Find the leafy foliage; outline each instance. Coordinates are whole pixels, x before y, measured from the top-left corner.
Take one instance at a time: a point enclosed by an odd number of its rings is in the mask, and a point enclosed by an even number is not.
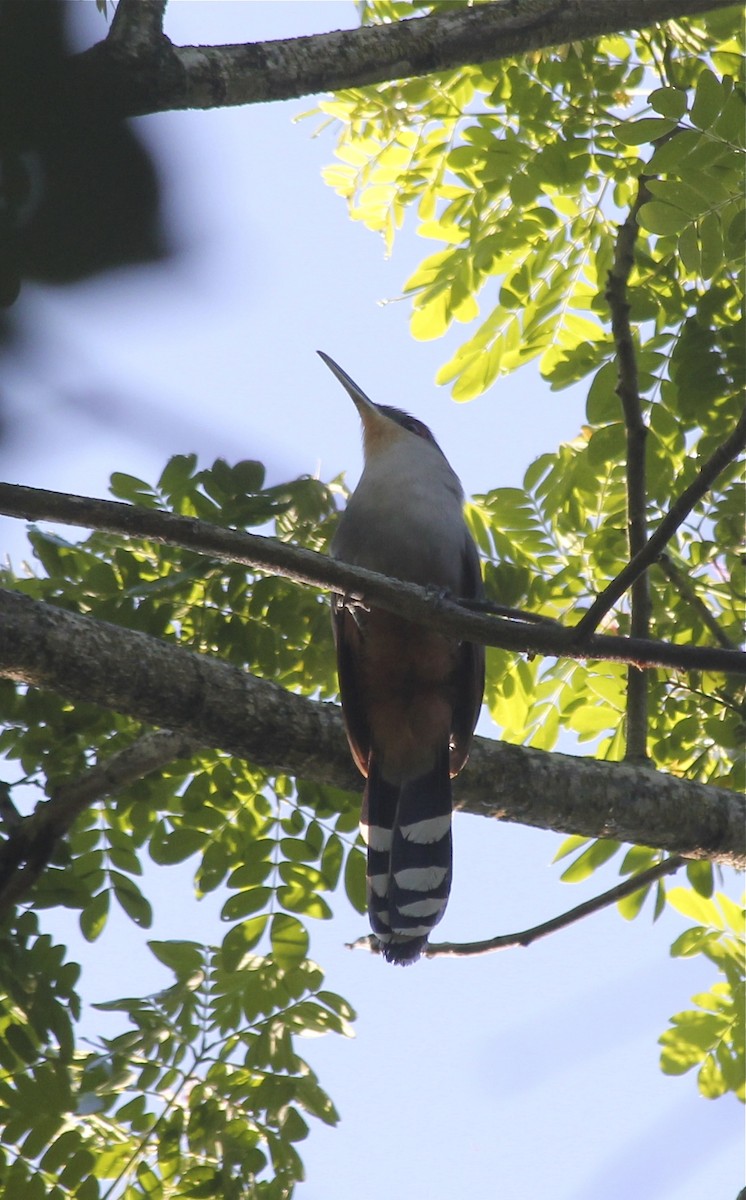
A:
[[[337,166],[328,169],[326,179],[347,201],[351,216],[384,235],[389,245],[409,208],[415,209],[420,236],[443,244],[404,285],[413,302],[413,336],[439,338],[454,320],[477,327],[438,373],[457,399],[470,399],[535,356],[553,390],[588,379],[587,421],[577,439],[529,465],[522,488],[499,488],[471,504],[468,515],[486,562],[487,587],[500,602],[573,621],[626,562],[626,442],[606,287],[618,224],[637,201],[639,229],[629,291],[641,398],[647,429],[647,521],[654,529],[675,496],[693,481],[702,462],[735,424],[743,404],[744,133],[743,32],[735,9],[627,38],[616,36],[418,80],[346,92],[320,106],[338,125]],[[600,755],[619,759],[624,749],[625,683],[620,669],[562,663],[542,666],[490,651],[489,706],[505,738],[551,749],[561,728],[598,745]],[[653,577],[652,635],[696,643],[711,636],[702,613],[706,605],[726,638],[739,639],[744,588],[739,543],[743,519],[743,491],[725,486],[680,529],[670,551],[675,569],[693,583],[695,602],[657,568]],[[717,678],[686,679],[652,678],[650,751],[655,762],[678,774],[742,788],[743,693]],[[368,21],[398,20],[411,5],[375,2],[362,9]],[[624,601],[608,619],[615,632],[629,632],[629,615]]]
[[[642,406],[647,428],[647,521],[652,529],[738,419],[744,401],[743,310],[744,103],[742,30],[735,10],[627,38],[616,36],[526,56],[521,61],[473,66],[436,77],[347,92],[320,106],[339,125],[338,165],[327,170],[327,181],[347,200],[350,214],[391,241],[408,208],[415,208],[419,234],[444,246],[424,261],[404,287],[413,302],[413,336],[439,338],[454,320],[477,326],[437,375],[459,400],[469,399],[536,356],[553,390],[588,379],[587,422],[575,440],[529,465],[522,488],[498,488],[470,506],[472,528],[486,561],[486,584],[497,600],[567,621],[576,619],[626,562],[626,441],[606,288],[618,222],[637,200],[640,226],[629,290]],[[597,745],[600,756],[619,759],[624,751],[625,681],[618,667],[527,663],[491,650],[487,701],[505,738],[551,750],[561,728]],[[683,596],[678,582],[657,569],[652,573],[652,636],[698,642],[711,636],[701,612],[706,603],[725,638],[739,638],[744,587],[739,542],[743,519],[743,491],[726,487],[682,527],[669,551],[677,572],[692,581],[695,600]],[[718,678],[672,679],[651,673],[650,753],[657,764],[678,774],[743,788],[743,692]],[[399,19],[402,5],[376,2],[363,7],[367,21]],[[626,601],[608,618],[613,631],[629,632]]]
[[[656,350],[672,343],[663,330],[680,324],[703,279],[733,287],[743,253],[743,91],[733,80],[742,73],[742,32],[735,9],[682,25],[673,23],[633,40],[615,36],[530,55],[516,62],[471,66],[435,77],[346,92],[320,107],[341,126],[336,165],[326,172],[327,182],[347,200],[351,216],[384,236],[389,246],[409,207],[416,208],[419,235],[446,246],[424,261],[404,287],[413,300],[412,330],[414,337],[439,338],[453,321],[473,322],[481,312],[477,297],[484,290],[489,311],[439,374],[439,383],[454,382],[453,397],[467,400],[484,391],[497,377],[540,355],[544,375],[557,388],[593,373],[613,356],[604,293],[617,217],[633,200],[640,174],[662,177],[653,182],[654,197],[641,214],[641,224],[656,235],[641,248],[635,281],[635,318],[657,321]],[[377,21],[396,19],[410,5],[366,4],[365,17]],[[720,78],[706,65],[708,59],[724,73]],[[648,91],[647,103],[639,108],[639,91]],[[687,254],[676,240],[686,231]]]
[[[746,1086],[743,1073],[745,1013],[744,1006],[745,912],[728,897],[721,894],[710,900],[693,895],[685,889],[675,888],[669,892],[668,901],[684,915],[701,923],[686,930],[671,946],[673,956],[686,957],[701,954],[714,963],[725,979],[715,983],[709,991],[692,997],[697,1009],[677,1013],[671,1020],[671,1028],[661,1036],[661,1067],[667,1074],[678,1075],[697,1067],[697,1081],[701,1093],[712,1100],[731,1090],[742,1100],[746,1099]]]
[[[470,400],[534,358],[553,391],[586,382],[586,422],[576,439],[528,465],[521,488],[498,488],[468,505],[469,522],[484,558],[488,592],[500,602],[573,624],[627,561],[627,440],[607,285],[621,223],[634,219],[637,233],[627,291],[642,415],[646,429],[646,526],[652,530],[734,426],[744,404],[744,34],[736,8],[624,37],[617,35],[442,74],[345,92],[319,105],[338,133],[337,163],[325,172],[326,181],[347,203],[350,216],[383,237],[388,249],[409,212],[420,236],[439,245],[405,282],[414,338],[434,339],[463,324],[464,338],[436,375],[458,401]],[[741,545],[744,494],[735,465],[679,529],[663,562],[651,570],[651,636],[680,642],[738,644],[746,591]],[[625,756],[626,671],[613,664],[532,661],[488,648],[487,703],[504,739],[551,751],[564,730],[608,760]],[[745,785],[746,696],[743,687],[711,674],[674,676],[649,670],[648,752],[653,764],[672,773],[742,791]],[[556,858],[573,857],[562,878],[577,883],[622,851],[621,874],[645,870],[661,857],[650,849],[572,836],[561,845]],[[374,0],[362,6],[363,20],[374,24],[410,16],[412,5]],[[712,895],[713,873],[709,864],[691,864],[687,874],[696,899]],[[631,629],[626,598],[608,614],[607,629],[624,634]],[[650,888],[619,902],[628,920],[640,912]],[[666,907],[665,884],[655,884],[654,918]],[[444,7],[417,2],[420,11]]]
[[[204,753],[141,780],[111,800],[102,800],[81,814],[34,891],[35,909],[61,905],[78,912],[81,931],[90,942],[104,936],[113,901],[142,930],[152,925],[152,907],[142,888],[151,868],[193,862],[196,897],[219,896],[227,934],[217,949],[184,942],[150,943],[154,953],[177,977],[173,986],[151,998],[116,1000],[98,1007],[119,1012],[129,1028],[88,1054],[76,1048],[78,966],[38,928],[38,919],[27,912],[6,932],[0,966],[3,1077],[0,1083],[0,1117],[9,1154],[0,1159],[0,1182],[6,1194],[97,1197],[112,1179],[127,1197],[165,1195],[176,1176],[187,1195],[285,1197],[303,1173],[295,1145],[308,1131],[301,1111],[331,1123],[337,1119],[332,1105],[293,1046],[298,1033],[348,1033],[352,1011],[344,1000],[322,989],[323,973],[308,960],[308,919],[332,916],[324,895],[341,884],[361,911],[362,852],[356,847],[357,809],[351,797],[330,788],[268,775],[224,754]],[[328,611],[319,596],[275,578],[247,578],[244,569],[209,563],[190,551],[94,534],[78,544],[36,529],[29,540],[45,574],[13,580],[14,586],[34,596],[221,657],[294,688],[328,696],[335,689]],[[190,455],[170,460],[156,488],[129,476],[115,475],[111,489],[120,499],[231,525],[254,525],[323,548],[336,511],[332,490],[310,479],[264,490],[261,464],[217,462],[207,471]],[[143,732],[135,721],[5,681],[0,684],[1,748],[22,776],[12,794],[54,796],[56,786],[136,739]]]
[[[470,503],[466,513],[483,555],[488,591],[501,602],[572,623],[627,560],[627,446],[606,285],[620,224],[634,215],[638,232],[628,290],[643,418],[647,427],[647,522],[652,529],[735,424],[743,397],[743,34],[733,10],[623,38],[611,37],[422,79],[343,93],[321,106],[339,131],[338,162],[326,175],[356,218],[391,242],[411,208],[422,236],[438,245],[406,282],[415,338],[438,338],[456,323],[466,336],[438,374],[465,401],[533,359],[554,392],[581,381],[587,386],[586,422],[574,440],[528,465],[521,488],[497,488]],[[363,855],[355,843],[356,803],[330,787],[268,774],[224,754],[204,752],[137,783],[82,813],[33,891],[33,907],[3,927],[0,960],[0,1183],[5,1195],[93,1200],[104,1194],[205,1196],[288,1197],[303,1171],[295,1146],[307,1133],[306,1114],[333,1123],[335,1109],[294,1047],[299,1033],[348,1032],[350,1006],[323,987],[322,973],[308,958],[311,921],[332,916],[328,895],[341,887],[358,911],[364,908]],[[29,539],[42,573],[7,580],[34,597],[214,655],[284,686],[323,699],[336,695],[328,616],[322,597],[285,580],[210,561],[187,549],[93,534],[77,544],[36,528]],[[154,996],[111,1000],[125,1030],[88,1051],[77,1045],[79,967],[43,931],[43,909],[61,905],[75,911],[86,939],[104,938],[113,902],[141,930],[151,926],[148,871],[186,861],[193,867],[197,897],[218,902],[227,933],[217,948],[184,941],[149,944],[175,982]],[[687,889],[655,886],[654,916],[669,902],[698,924],[674,942],[675,955],[705,954],[725,976],[663,1035],[662,1069],[675,1075],[696,1066],[704,1094],[743,1093],[742,981],[737,955],[742,925],[731,901],[714,899],[710,865],[690,864]],[[617,665],[530,661],[493,649],[488,654],[487,703],[504,739],[551,750],[564,730],[601,757],[620,760],[625,753],[626,679]],[[737,640],[746,585],[737,546],[744,514],[734,466],[679,530],[664,562],[651,569],[653,636],[681,641]],[[329,545],[339,487],[304,478],[268,489],[259,462],[199,468],[194,455],[172,458],[155,487],[120,473],[111,482],[119,499],[241,528],[249,526],[321,551]],[[0,750],[13,767],[13,797],[22,811],[141,735],[141,727],[127,717],[1,681]],[[744,692],[724,677],[650,674],[649,754],[655,767],[734,789],[743,786]],[[658,860],[654,850],[574,837],[558,848],[567,882],[583,881],[617,854],[622,875],[637,873]],[[361,5],[364,20],[398,20],[430,5],[378,1]],[[608,615],[608,628],[628,633],[631,614],[624,600]],[[647,895],[639,890],[618,906],[628,920],[640,913]]]
[[[34,1025],[26,1035],[20,1024],[6,1026],[0,1097],[5,1142],[18,1145],[17,1154],[0,1165],[5,1194],[53,1197],[72,1195],[94,1200],[116,1186],[127,1199],[168,1195],[176,1178],[183,1195],[288,1197],[304,1170],[294,1145],[308,1134],[302,1112],[334,1125],[338,1115],[308,1066],[295,1052],[293,1038],[299,1033],[349,1032],[350,1007],[339,997],[321,989],[322,971],[294,952],[282,966],[277,955],[262,957],[249,954],[229,965],[224,951],[186,942],[150,943],[152,951],[176,976],[174,984],[153,996],[121,1000],[97,1006],[126,1014],[130,1030],[83,1054],[58,1041],[53,1051]],[[38,972],[61,955],[62,947],[47,947],[35,957]],[[27,927],[34,921],[27,913],[23,920]]]

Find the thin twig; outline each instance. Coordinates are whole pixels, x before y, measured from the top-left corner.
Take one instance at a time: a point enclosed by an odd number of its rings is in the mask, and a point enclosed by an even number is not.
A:
[[[469,611],[485,613],[508,618],[515,621],[526,622],[532,624],[543,624],[556,628],[564,628],[558,619],[530,612],[510,606],[500,604],[492,600],[483,598],[460,598],[458,602],[461,607]]]
[[[610,310],[612,334],[615,342],[618,380],[616,391],[621,403],[626,431],[626,476],[628,544],[630,560],[643,551],[647,541],[647,519],[646,446],[648,430],[644,420],[639,389],[636,354],[630,316],[628,284],[634,264],[634,249],[638,233],[637,217],[640,207],[650,197],[644,176],[640,176],[635,200],[626,219],[619,229],[605,294]],[[648,673],[633,666],[628,666],[626,705],[626,758],[638,762],[647,762],[648,706]],[[650,587],[647,572],[643,571],[633,580],[630,598],[631,615],[630,632],[633,637],[648,638],[651,613]]]
[[[520,932],[499,935],[493,938],[466,943],[430,943],[424,949],[421,954],[427,958],[476,956],[516,947],[527,947],[536,941],[570,925],[621,900],[649,886],[664,876],[676,872],[687,860],[675,854],[646,870],[630,877],[622,883],[566,912],[538,925]],[[368,935],[356,940],[348,948],[364,948],[379,954],[380,948],[374,936]]]
[[[33,885],[49,863],[61,838],[68,833],[77,816],[93,804],[179,758],[191,757],[199,748],[198,741],[164,729],[145,735],[129,746],[98,763],[78,777],[55,789],[49,800],[40,803],[31,815],[20,820],[0,847],[0,918],[28,894]]]
[[[661,553],[658,559],[658,565],[669,580],[695,611],[721,647],[725,649],[735,649],[736,645],[724,632],[715,616],[697,593],[689,577],[673,561],[667,553]]]
[[[694,480],[676,500],[642,549],[611,582],[597,598],[573,631],[573,641],[580,644],[595,631],[604,617],[639,575],[653,563],[693,509],[710,489],[716,479],[746,447],[746,408],[732,431],[704,464]]]
[[[502,935],[479,942],[456,944],[429,944],[422,953],[428,957],[462,957],[488,953],[515,946],[527,947],[534,942],[609,906],[630,895],[649,886],[664,876],[676,872],[686,862],[680,855],[674,855],[648,869],[630,877],[622,883],[566,912],[539,925],[515,934]]]

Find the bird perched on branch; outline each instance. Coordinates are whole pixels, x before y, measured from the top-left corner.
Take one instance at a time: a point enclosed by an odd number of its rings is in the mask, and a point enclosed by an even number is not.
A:
[[[451,780],[466,763],[484,688],[484,647],[457,640],[378,608],[368,608],[339,594],[332,599],[332,616],[345,727],[353,758],[366,780],[360,826],[367,847],[367,899],[371,928],[386,960],[402,964],[415,962],[446,908],[451,882]],[[345,562],[468,599],[482,594],[479,554],[463,518],[463,492],[459,481],[426,425],[399,409],[373,403],[328,355],[318,353],[352,398],[362,422],[365,470],[344,512],[330,550],[333,556]]]

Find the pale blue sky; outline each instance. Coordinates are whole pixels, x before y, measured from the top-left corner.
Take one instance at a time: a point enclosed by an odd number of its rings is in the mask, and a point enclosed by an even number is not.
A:
[[[553,395],[532,370],[499,383],[479,401],[459,406],[431,381],[448,348],[410,340],[407,302],[392,303],[411,269],[431,247],[405,229],[389,262],[377,237],[348,220],[343,204],[320,180],[321,167],[331,160],[332,139],[310,137],[316,122],[291,123],[312,101],[204,113],[166,114],[138,122],[161,165],[169,222],[184,250],[174,269],[131,271],[62,290],[27,288],[21,304],[30,339],[6,378],[14,436],[0,454],[2,476],[27,484],[102,495],[114,469],[154,479],[170,454],[198,450],[203,461],[256,457],[266,461],[271,482],[314,471],[326,479],[345,469],[354,483],[361,465],[356,413],[314,352],[325,348],[375,400],[407,407],[430,425],[469,492],[518,483],[531,458],[576,434],[583,415],[583,393]],[[335,920],[312,927],[312,954],[326,970],[328,987],[345,995],[360,1013],[354,1042],[328,1037],[300,1045],[343,1117],[336,1131],[315,1124],[301,1150],[309,1176],[298,1200],[450,1200],[454,1197],[583,1200],[734,1200],[741,1183],[742,1109],[731,1097],[712,1103],[699,1098],[692,1076],[672,1080],[659,1073],[656,1040],[670,1016],[713,980],[703,960],[670,960],[667,947],[685,922],[670,911],[652,928],[647,915],[628,925],[613,909],[525,950],[468,961],[433,961],[402,971],[343,946],[367,927],[339,895]],[[462,941],[529,926],[616,882],[615,863],[581,887],[562,885],[551,862],[558,836],[460,815],[455,820],[455,884],[441,936]],[[352,3],[171,2],[165,28],[176,43],[235,42],[323,31],[357,24]],[[132,925],[118,915],[93,949],[80,942],[74,913],[54,918],[54,932],[85,961],[84,996],[93,1001],[151,990],[167,981]],[[220,939],[219,896],[192,907],[189,871],[153,872],[156,924],[150,936]],[[90,0],[75,6],[81,37],[90,43],[104,31]],[[20,526],[3,519],[1,548],[20,558]],[[102,1026],[96,1013],[85,1017],[89,1032]]]

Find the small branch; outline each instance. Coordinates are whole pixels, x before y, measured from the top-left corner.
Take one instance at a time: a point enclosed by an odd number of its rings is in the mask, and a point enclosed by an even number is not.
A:
[[[429,958],[477,956],[518,947],[527,947],[536,941],[583,919],[654,883],[664,876],[676,872],[686,861],[677,855],[666,859],[650,868],[633,876],[611,889],[543,923],[523,931],[501,935],[492,938],[466,943],[428,943],[422,951],[422,957]],[[366,949],[375,954],[382,952],[375,935],[365,935],[346,945],[350,949]]]
[[[653,563],[693,509],[711,488],[715,480],[746,447],[746,409],[730,434],[703,465],[695,479],[677,499],[643,548],[611,582],[597,598],[573,631],[573,641],[578,644],[595,631],[604,617],[639,575]]]
[[[612,267],[609,271],[605,295],[610,309],[612,334],[615,342],[618,378],[616,391],[621,403],[626,431],[626,472],[628,543],[630,561],[643,551],[647,541],[647,519],[646,446],[648,429],[643,418],[633,333],[629,317],[628,283],[634,264],[634,249],[638,233],[637,215],[642,204],[651,198],[644,179],[641,175],[635,200],[625,221],[619,228]],[[630,665],[627,671],[626,723],[626,759],[643,763],[647,761],[648,711],[648,673]],[[650,630],[651,605],[649,579],[646,571],[641,571],[632,583],[630,600],[631,610],[630,632],[632,637],[648,638]]]
[[[131,745],[103,760],[77,778],[55,789],[49,800],[41,802],[30,816],[20,819],[0,846],[0,919],[16,904],[26,898],[33,885],[49,863],[61,838],[67,834],[78,815],[96,802],[177,759],[194,756],[200,744],[182,734],[161,730],[144,735]]]
[[[666,859],[650,868],[631,877],[622,883],[560,915],[541,924],[521,932],[498,936],[485,940],[459,944],[443,943],[428,944],[423,951],[423,957],[459,957],[474,956],[514,947],[526,947],[543,937],[547,936],[609,906],[630,895],[649,886],[664,876],[676,872],[686,861],[680,856],[676,855]]]
[[[407,619],[438,628],[452,636],[523,653],[613,661],[746,675],[746,653],[711,647],[692,647],[652,640],[596,635],[577,640],[577,627],[568,630],[528,613],[523,621],[473,612],[427,588],[387,578],[378,573],[347,565],[329,557],[261,535],[236,531],[191,518],[112,501],[107,501],[0,483],[0,513],[35,520],[42,519],[190,549],[213,558],[279,574],[300,583],[324,587],[376,605]]]
[[[542,614],[537,614],[498,603],[490,599],[482,598],[460,598],[458,602],[460,607],[471,612],[479,612],[499,616],[526,623],[545,625],[557,629],[564,629],[560,621]]]
[[[118,0],[117,5],[106,40],[107,45],[118,50],[126,50],[127,54],[133,55],[154,50],[163,35],[163,23],[167,0]]]
[[[16,808],[11,798],[11,785],[3,781],[0,784],[0,835],[6,835],[17,829],[23,821],[23,818]]]
[[[736,649],[735,645],[722,629],[717,619],[696,591],[687,574],[678,567],[667,553],[661,553],[658,559],[658,565],[669,580],[676,588],[680,594],[690,605],[721,647],[725,649]]]

